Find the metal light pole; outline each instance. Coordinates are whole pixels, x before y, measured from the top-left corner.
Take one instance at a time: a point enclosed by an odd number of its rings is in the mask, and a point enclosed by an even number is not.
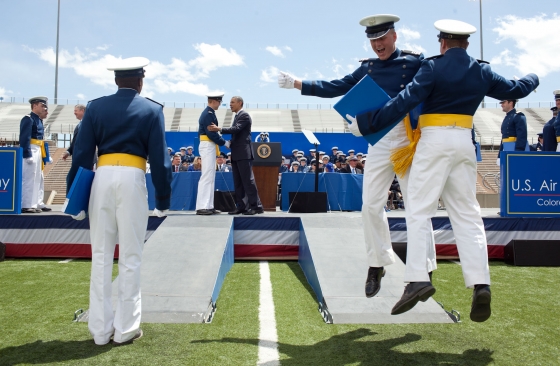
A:
[[[482,19],[482,0],[479,0],[479,9],[480,29],[480,59],[483,60],[484,60],[483,53],[483,38]],[[482,108],[485,108],[485,100],[483,97],[482,104]]]
[[[57,99],[58,79],[58,69],[59,49],[59,30],[60,10],[60,0],[58,0],[58,7],[57,22],[57,26],[56,47],[56,51],[55,72],[55,81],[54,100],[54,104],[57,104]]]

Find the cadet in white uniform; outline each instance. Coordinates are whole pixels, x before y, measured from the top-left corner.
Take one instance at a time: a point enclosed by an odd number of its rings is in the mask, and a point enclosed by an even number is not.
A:
[[[207,215],[220,214],[221,211],[214,209],[215,167],[216,158],[220,155],[219,146],[224,146],[229,147],[229,142],[226,142],[218,133],[207,130],[211,124],[218,126],[218,122],[214,111],[218,110],[223,98],[223,94],[212,94],[208,96],[208,106],[203,111],[199,119],[199,136],[200,140],[199,149],[199,153],[202,159],[201,177],[198,184],[198,188],[196,204],[196,215]]]
[[[92,251],[92,264],[90,290],[89,329],[97,345],[107,344],[112,336],[114,345],[128,344],[143,335],[140,328],[141,314],[140,274],[143,248],[148,222],[147,192],[145,178],[146,160],[149,155],[152,179],[155,189],[155,215],[162,217],[170,205],[171,185],[171,170],[166,145],[163,106],[139,95],[143,87],[144,68],[150,61],[142,56],[118,61],[110,70],[115,70],[115,81],[119,88],[115,94],[90,101],[83,119],[74,149],[72,165],[67,178],[67,186],[71,187],[79,167],[92,170],[96,146],[99,156],[89,202],[90,231]],[[111,304],[113,258],[117,242],[119,246],[118,300],[115,315]],[[86,216],[83,210],[75,219],[82,219]]]

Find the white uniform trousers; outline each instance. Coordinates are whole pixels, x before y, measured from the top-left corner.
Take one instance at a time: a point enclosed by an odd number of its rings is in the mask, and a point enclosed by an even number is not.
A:
[[[141,306],[140,275],[142,252],[147,228],[148,214],[147,192],[144,171],[137,168],[120,166],[104,166],[98,168],[93,182],[89,204],[90,231],[92,252],[92,262],[90,292],[89,329],[96,344],[107,344],[113,332],[115,342],[125,342],[133,337],[139,328],[141,319]],[[118,299],[115,314],[113,311],[111,298],[112,292],[112,271],[115,246],[119,243],[118,278]]]
[[[199,145],[199,152],[202,159],[201,176],[198,184],[198,188],[196,204],[196,210],[209,209],[214,209],[214,199],[215,177],[216,172],[215,168],[216,156],[216,143],[209,141],[201,141]]]
[[[428,270],[425,259],[429,252],[425,238],[429,236],[424,222],[436,215],[439,197],[443,199],[449,216],[461,262],[466,287],[472,287],[476,284],[490,284],[486,237],[478,203],[476,197],[476,154],[472,142],[470,129],[447,127],[427,127],[422,129],[422,133],[409,174],[410,184],[408,188],[407,231],[408,240],[405,282],[428,281]]]
[[[39,198],[39,193],[42,181],[42,172],[41,168],[42,164],[41,162],[42,158],[41,147],[37,145],[31,144],[30,147],[33,160],[33,163],[29,164],[24,158],[22,165],[22,208],[38,208]],[[42,196],[40,200],[42,203]]]
[[[45,203],[44,202],[44,175],[42,169],[41,171],[39,185],[38,191],[37,204],[37,208],[41,209],[42,208],[46,207]]]
[[[391,150],[409,145],[404,123],[402,121],[373,146],[369,146],[367,154],[368,158],[365,166],[363,182],[363,197],[362,216],[368,263],[370,267],[381,267],[395,262],[390,233],[386,213],[384,207],[387,203],[389,190],[395,175],[393,165],[390,160]],[[424,223],[426,232],[429,233],[425,239],[429,254],[427,258],[427,265],[433,272],[437,267],[435,248],[431,220],[427,219]],[[406,211],[407,213],[409,209],[407,189],[409,179],[408,173],[402,178],[398,177]]]

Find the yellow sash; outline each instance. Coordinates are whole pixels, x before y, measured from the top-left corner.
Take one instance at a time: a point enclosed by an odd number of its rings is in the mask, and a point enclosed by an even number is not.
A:
[[[43,159],[46,158],[46,151],[45,147],[44,140],[31,139],[30,142],[30,143],[41,147],[41,170],[44,170],[44,163]]]
[[[504,143],[511,142],[516,142],[517,140],[517,138],[515,137],[510,137],[502,139],[503,144]]]
[[[200,135],[200,141],[204,141],[213,142],[207,135]],[[216,156],[219,156],[220,154],[219,146],[216,143],[215,147],[216,151]]]
[[[403,120],[406,130],[407,136],[410,142],[409,145],[405,146],[401,148],[393,149],[391,153],[390,159],[394,167],[394,170],[397,175],[402,178],[405,174],[410,166],[412,162],[416,147],[421,135],[421,132],[419,127],[413,130],[411,125],[410,117],[408,113]]]
[[[146,171],[146,159],[138,156],[129,154],[121,153],[113,153],[111,154],[106,154],[99,156],[97,164],[98,167],[105,166],[121,166],[134,167]]]

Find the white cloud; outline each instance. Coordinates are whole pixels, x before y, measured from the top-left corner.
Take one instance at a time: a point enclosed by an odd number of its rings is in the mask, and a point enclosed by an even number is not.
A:
[[[397,35],[398,33],[397,42],[398,47],[402,50],[409,50],[417,52],[426,53],[426,49],[413,41],[415,41],[421,38],[421,36],[419,32],[406,27],[398,28]]]
[[[97,50],[104,51],[108,49],[109,47],[109,45],[104,44],[104,45],[96,47]]]
[[[282,50],[283,48],[283,50],[291,52],[292,51],[291,47],[287,46],[282,47],[282,49],[276,46],[268,46],[264,49],[269,52],[275,56],[285,58],[285,56]]]
[[[369,42],[368,41],[364,41],[363,46],[364,51],[369,52],[367,51],[371,50],[371,47]]]
[[[9,90],[4,89],[6,88],[0,87],[0,97],[6,98],[8,94],[10,94],[13,92]]]
[[[208,78],[211,72],[221,67],[238,66],[244,65],[243,58],[233,49],[227,49],[218,44],[213,45],[202,43],[193,45],[199,54],[196,58],[186,61],[174,57],[168,65],[156,60],[151,62],[146,68],[146,77],[144,85],[143,94],[149,97],[157,93],[172,93],[183,92],[202,96],[208,93],[222,90],[213,90],[203,83],[197,82],[201,79]],[[88,79],[95,84],[110,88],[114,87],[114,73],[107,71],[107,65],[122,58],[108,54],[100,56],[93,52],[84,52],[76,49],[72,52],[63,49],[59,55],[59,68],[72,68],[75,73]],[[35,53],[43,60],[54,66],[55,62],[55,51],[51,48],[35,50],[25,47],[30,51]]]
[[[516,16],[510,15],[497,19],[498,26],[491,29],[498,34],[497,44],[509,40],[513,41],[516,49],[512,52],[507,48],[491,60],[491,64],[501,64],[513,67],[521,73],[526,74],[531,72],[536,73],[539,77],[543,77],[550,73],[560,71],[560,64],[557,60],[560,49],[560,43],[554,41],[560,28],[560,15],[554,14],[548,18],[546,14],[544,14],[530,18],[521,18]]]
[[[404,41],[407,42],[411,40],[416,40],[421,38],[420,32],[412,30],[406,27],[403,27],[398,29],[397,34],[398,34],[398,38],[403,38]]]
[[[80,100],[85,100],[86,98],[87,97],[83,94],[81,93],[77,93],[79,94],[76,94],[77,99]]]
[[[329,78],[330,79],[340,79],[352,72],[359,67],[359,63],[343,65],[342,61],[333,58],[332,60],[332,64],[331,71],[334,72],[334,76]]]
[[[271,66],[266,69],[261,71],[261,73],[260,80],[266,83],[268,83],[277,82],[278,78],[279,70],[277,67]]]

